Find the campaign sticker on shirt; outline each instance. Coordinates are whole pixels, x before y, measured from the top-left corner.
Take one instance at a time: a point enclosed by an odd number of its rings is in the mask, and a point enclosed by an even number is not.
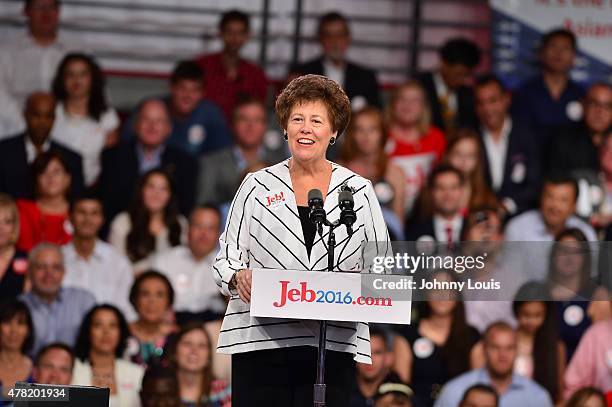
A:
[[[576,101],[571,101],[573,102],[569,102],[566,106],[566,113],[569,118],[574,121],[578,121],[582,118],[583,112],[582,104],[580,102]]]
[[[511,179],[514,183],[518,184],[523,182],[526,176],[526,167],[524,163],[522,162],[519,162],[515,163],[512,169],[511,175]]]
[[[283,190],[273,190],[271,191],[266,191],[262,202],[267,209],[275,210],[279,208],[286,200]]]
[[[528,357],[523,355],[520,355],[516,357],[514,365],[514,372],[522,376],[527,376],[528,378],[530,371],[529,366],[529,362]]]
[[[140,345],[138,341],[135,337],[129,337],[127,341],[126,352],[127,355],[132,356],[139,354],[140,350]]]
[[[424,337],[420,337],[414,342],[413,347],[413,351],[416,357],[421,359],[425,359],[429,357],[433,354],[434,350],[434,344],[428,339]]]
[[[423,235],[418,238],[416,242],[416,248],[419,253],[427,254],[434,254],[436,247],[436,242],[434,237],[430,235]]]
[[[391,185],[384,181],[379,181],[374,186],[374,190],[380,204],[385,205],[389,204],[394,198],[394,191]]]
[[[571,305],[564,311],[563,316],[565,322],[570,326],[577,326],[583,321],[584,317],[584,310],[580,306],[576,305]]]
[[[28,264],[28,263],[27,259],[22,258],[18,258],[13,261],[12,267],[15,274],[23,275],[27,272]]]
[[[189,287],[191,284],[191,280],[188,275],[182,273],[177,276],[176,287],[177,291],[182,293],[187,291]]]
[[[356,95],[358,96],[354,96],[351,100],[351,110],[354,112],[358,111],[366,107],[368,103],[367,104],[367,100],[364,96],[360,95]]]
[[[74,233],[74,228],[72,224],[69,219],[66,219],[63,224],[63,228],[66,233],[70,235],[73,235]]]
[[[282,142],[282,138],[280,132],[276,130],[272,129],[269,129],[264,135],[263,142],[266,147],[271,150],[275,150],[279,148],[280,147]]]
[[[591,187],[590,185],[590,194],[593,205],[598,205],[602,203],[603,199],[603,192],[600,186],[596,185],[592,185]]]
[[[196,124],[192,126],[191,126],[188,131],[188,140],[190,144],[194,145],[198,145],[202,143],[205,139],[206,137],[206,132],[205,128],[201,125],[200,124]]]
[[[396,147],[396,143],[394,139],[393,138],[389,138],[386,144],[384,149],[387,154],[391,154],[395,149]]]
[[[608,367],[608,368],[612,370],[612,349],[608,349],[606,352],[606,363]]]

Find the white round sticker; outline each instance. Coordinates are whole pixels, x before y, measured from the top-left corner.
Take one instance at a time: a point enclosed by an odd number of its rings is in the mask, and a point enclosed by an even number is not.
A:
[[[182,273],[177,276],[176,285],[176,287],[177,291],[182,293],[188,290],[189,287],[191,283],[191,280],[188,275]]]
[[[583,321],[584,317],[584,310],[580,306],[576,305],[570,305],[564,312],[563,317],[565,322],[570,326],[577,326]]]
[[[590,190],[591,200],[594,205],[598,205],[602,203],[603,199],[603,192],[600,186],[596,185],[591,185]]]
[[[526,167],[524,163],[522,162],[517,162],[513,167],[511,174],[511,178],[514,183],[518,184],[523,182],[525,178],[526,174]]]
[[[70,235],[73,235],[74,233],[74,228],[72,224],[69,219],[66,219],[63,223],[63,228],[66,233]]]
[[[390,137],[385,146],[385,151],[387,154],[391,154],[395,149],[396,147],[396,143],[394,139],[391,138]]]
[[[188,131],[188,140],[190,144],[194,145],[198,145],[202,143],[205,139],[206,135],[206,131],[204,127],[203,126],[199,124],[194,124],[196,125],[191,126]]]
[[[275,150],[279,148],[281,146],[282,142],[282,137],[279,131],[273,129],[269,129],[264,135],[263,142],[266,147],[271,150]]]
[[[413,351],[416,357],[421,359],[425,359],[429,357],[433,354],[434,350],[434,344],[428,339],[424,337],[420,337],[414,342],[413,347]]]
[[[427,254],[431,254],[435,252],[436,248],[436,242],[434,237],[430,235],[423,235],[418,238],[416,242],[416,250],[420,253]]]
[[[606,363],[608,367],[608,368],[612,370],[612,349],[608,349],[606,352]]]
[[[351,99],[351,108],[353,112],[355,112],[360,110],[364,108],[368,105],[367,101],[365,97],[361,95],[357,95]]]
[[[386,182],[382,181],[374,184],[374,190],[377,197],[380,203],[380,204],[384,205],[389,204],[393,200],[394,196],[394,191],[390,184]]]
[[[574,121],[578,121],[582,118],[583,112],[582,104],[580,102],[576,101],[571,101],[573,102],[569,102],[566,106],[566,113],[569,118]]]
[[[514,372],[522,376],[524,376],[529,377],[531,372],[530,370],[530,366],[529,357],[524,355],[520,355],[516,357],[514,365]]]
[[[127,355],[132,356],[137,355],[140,351],[140,345],[138,340],[134,337],[129,337],[127,341],[127,345],[126,350]]]

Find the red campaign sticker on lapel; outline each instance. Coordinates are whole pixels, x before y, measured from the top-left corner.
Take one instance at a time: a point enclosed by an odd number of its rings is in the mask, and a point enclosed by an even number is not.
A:
[[[17,274],[22,275],[26,273],[27,271],[28,266],[28,262],[26,259],[22,258],[18,258],[13,261],[13,263],[12,267],[16,275]]]

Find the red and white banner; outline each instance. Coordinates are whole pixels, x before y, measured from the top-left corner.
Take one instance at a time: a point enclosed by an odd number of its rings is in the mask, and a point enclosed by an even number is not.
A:
[[[338,272],[320,272],[289,270],[253,269],[253,280],[250,312],[252,316],[317,320],[366,322],[404,324],[409,324],[411,317],[411,297],[409,277],[397,275],[380,275]]]

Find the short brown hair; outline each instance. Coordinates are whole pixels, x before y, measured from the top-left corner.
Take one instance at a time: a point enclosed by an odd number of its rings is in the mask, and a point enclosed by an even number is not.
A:
[[[351,111],[351,107],[350,102],[346,94],[336,82],[324,76],[309,74],[293,79],[283,90],[276,100],[275,106],[278,122],[283,129],[286,128],[290,113],[294,106],[303,103],[320,101],[326,106],[332,125],[332,130],[340,136],[347,126],[350,119]]]
[[[499,320],[492,323],[487,327],[483,335],[483,339],[485,344],[489,341],[493,331],[497,331],[498,330],[502,332],[512,332],[512,333],[516,332],[514,328],[508,323],[504,321]]]
[[[52,150],[40,154],[30,165],[31,177],[30,181],[33,194],[37,199],[40,195],[38,183],[38,178],[45,172],[52,161],[57,161],[71,178],[71,180],[65,193],[66,200],[68,200],[71,194],[72,180],[72,175],[69,167],[62,153]]]

